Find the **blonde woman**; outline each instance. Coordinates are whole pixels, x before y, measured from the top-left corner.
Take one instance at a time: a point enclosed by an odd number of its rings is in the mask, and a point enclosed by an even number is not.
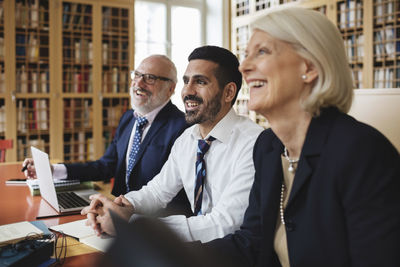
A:
[[[241,230],[224,238],[207,243],[206,247],[217,248],[220,254],[224,252],[235,262],[247,266],[400,266],[400,157],[393,145],[378,131],[346,115],[352,103],[353,91],[352,79],[340,33],[334,25],[323,15],[317,12],[300,8],[289,8],[270,12],[252,25],[253,33],[246,50],[246,58],[239,67],[250,89],[249,109],[256,111],[266,117],[272,127],[260,135],[255,145],[254,158],[256,172],[249,203]]]

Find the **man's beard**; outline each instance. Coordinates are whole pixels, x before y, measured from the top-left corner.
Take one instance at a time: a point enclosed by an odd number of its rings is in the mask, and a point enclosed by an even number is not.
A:
[[[208,121],[214,121],[221,109],[222,90],[220,90],[216,96],[210,101],[206,107],[203,107],[203,110],[200,109],[195,111],[186,111],[185,118],[187,123],[192,124],[199,124]],[[187,95],[189,96],[185,96],[184,101],[189,100],[194,100],[200,103],[200,104],[204,103],[203,99],[199,97],[191,95]]]
[[[161,105],[166,101],[166,97],[165,94],[160,92],[158,96],[156,96],[149,91],[141,88],[135,87],[134,86],[131,96],[131,100],[132,108],[137,112],[142,115],[144,115],[150,112]],[[134,94],[136,94],[136,90],[139,90],[145,93],[148,97],[147,101],[136,106],[135,103],[134,98]]]

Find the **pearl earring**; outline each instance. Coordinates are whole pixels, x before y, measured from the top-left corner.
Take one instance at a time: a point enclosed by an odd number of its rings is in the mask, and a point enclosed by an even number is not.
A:
[[[304,73],[301,77],[303,80],[307,79],[307,77]]]

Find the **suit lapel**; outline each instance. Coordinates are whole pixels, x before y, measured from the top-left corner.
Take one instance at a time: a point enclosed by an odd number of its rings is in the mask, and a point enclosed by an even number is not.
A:
[[[323,149],[326,140],[329,134],[332,123],[334,121],[334,117],[339,113],[335,108],[322,109],[320,116],[312,119],[305,140],[295,176],[291,192],[288,201],[287,208],[289,208],[291,203],[293,202],[298,194],[302,188],[311,177],[317,164]]]
[[[262,195],[264,199],[259,202],[266,204],[262,209],[264,214],[273,214],[278,215],[279,209],[279,202],[280,196],[281,186],[283,179],[282,164],[280,155],[283,150],[283,146],[279,139],[275,136],[274,140],[272,142],[272,149],[263,155],[263,160],[261,176],[262,182]],[[262,219],[271,223],[271,225],[275,225],[276,217],[266,216]]]
[[[134,165],[133,168],[134,168],[141,158],[148,145],[153,138],[157,133],[163,126],[163,125],[167,123],[167,119],[164,118],[169,115],[170,111],[170,106],[173,104],[169,101],[167,105],[162,109],[159,112],[152,123],[148,132],[140,145],[140,148],[136,156],[136,160]]]
[[[128,148],[130,138],[133,127],[136,120],[133,114],[133,110],[132,112],[131,119],[129,119],[129,122],[127,126],[125,128],[130,130],[124,130],[121,135],[121,138],[120,138],[122,141],[118,143],[118,150],[122,151],[121,155],[125,155],[124,160],[121,162],[125,163],[126,162],[125,158],[126,159]],[[123,165],[125,165],[124,163]]]

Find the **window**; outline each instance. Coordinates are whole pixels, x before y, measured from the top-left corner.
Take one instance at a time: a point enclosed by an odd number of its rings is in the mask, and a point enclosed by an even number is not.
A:
[[[218,1],[210,0],[138,0],[135,3],[135,67],[146,57],[152,54],[164,54],[170,57],[177,67],[178,73],[178,83],[174,94],[171,99],[179,108],[183,110],[184,106],[181,99],[181,90],[183,85],[182,78],[187,65],[187,57],[192,50],[197,47],[206,44],[224,45],[221,40],[225,41],[225,48],[229,41],[228,35],[224,40],[223,34],[227,34],[222,29],[222,22],[224,18],[223,12],[228,12],[229,3],[228,0]],[[212,25],[212,29],[207,28],[208,33],[205,32],[207,22]],[[229,20],[224,23],[228,24]]]

